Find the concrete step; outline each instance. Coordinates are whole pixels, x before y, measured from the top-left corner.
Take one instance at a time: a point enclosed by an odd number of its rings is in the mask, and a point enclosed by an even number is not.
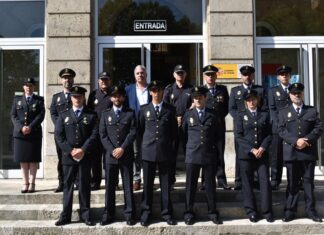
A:
[[[45,191],[37,191],[34,193],[21,194],[20,192],[2,192],[0,195],[0,203],[3,204],[58,204],[62,203],[63,197],[63,193],[55,193],[51,190],[47,190]],[[216,197],[218,202],[234,202],[243,201],[243,196],[241,191],[217,189],[216,192]],[[172,203],[180,203],[185,201],[185,187],[176,187],[176,189],[171,192]],[[91,192],[91,204],[105,204],[105,189],[100,190]],[[272,196],[273,202],[280,203],[285,201],[285,191],[284,187],[281,187],[280,190],[272,192]],[[196,202],[206,202],[206,193],[203,191],[197,191],[196,196]],[[118,190],[116,193],[116,203],[124,203],[124,194],[122,190]],[[321,200],[324,196],[324,189],[317,187],[315,190],[315,198]],[[142,196],[142,190],[134,192],[134,198],[136,204],[140,204]],[[153,202],[160,202],[160,191],[155,189],[154,194]],[[77,203],[78,201],[78,193],[76,190],[74,193],[74,202]],[[259,191],[255,190],[256,198],[259,198]],[[303,199],[303,193],[301,190],[300,194],[300,198]]]
[[[246,219],[227,220],[221,225],[216,225],[210,222],[198,222],[193,225],[187,226],[180,220],[176,226],[169,226],[164,222],[157,222],[152,224],[148,227],[143,227],[138,223],[133,226],[127,226],[125,222],[117,222],[107,226],[101,226],[98,224],[92,227],[88,227],[82,223],[72,223],[72,224],[60,227],[56,227],[53,220],[38,221],[32,220],[24,220],[26,221],[14,220],[0,221],[0,234],[11,235],[49,234],[54,235],[97,235],[101,234],[146,235],[194,235],[243,234],[274,234],[278,235],[317,234],[323,234],[324,228],[324,223],[316,223],[306,219],[297,219],[289,223],[285,223],[280,220],[277,220],[273,223],[268,223],[264,220],[262,220],[257,223],[251,223]]]
[[[18,204],[5,204],[0,206],[0,220],[57,220],[62,210],[62,204],[30,204],[26,205]],[[246,217],[245,211],[241,202],[232,202],[228,203],[218,203],[217,208],[219,211],[222,218],[230,220],[247,218]],[[207,214],[207,203],[196,203],[194,209],[197,218],[202,219],[208,219]],[[97,221],[101,220],[102,215],[104,208],[104,204],[93,204],[91,207],[91,214],[93,219]],[[174,213],[174,218],[181,220],[185,211],[185,203],[173,203]],[[281,219],[283,215],[284,203],[274,203],[273,208],[274,216]],[[116,220],[124,220],[123,211],[123,204],[116,204]],[[158,220],[160,217],[160,204],[155,203],[153,206],[153,218]],[[74,203],[72,215],[73,220],[79,220],[79,205],[75,204]],[[317,202],[317,210],[320,215],[324,215],[324,201]],[[299,217],[305,217],[304,207],[304,203],[299,203],[298,214]],[[136,205],[136,213],[139,218],[140,212],[140,205]]]

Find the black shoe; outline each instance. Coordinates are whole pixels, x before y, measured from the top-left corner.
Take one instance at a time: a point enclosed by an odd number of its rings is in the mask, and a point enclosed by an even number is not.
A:
[[[295,216],[293,215],[289,215],[285,216],[282,220],[284,222],[289,222],[295,219]]]
[[[55,222],[55,226],[61,226],[71,223],[71,221],[63,220],[59,219],[59,220]]]
[[[133,219],[127,219],[126,222],[127,225],[132,226],[136,224],[135,220]]]
[[[273,223],[274,221],[274,220],[273,216],[268,216],[270,217],[266,218],[266,221],[270,223]]]
[[[176,225],[177,224],[176,221],[171,218],[165,220],[168,225]]]
[[[315,214],[311,215],[307,217],[315,222],[322,222],[322,218]]]
[[[231,190],[231,187],[226,183],[221,183],[223,184],[219,184],[219,187],[224,189],[225,190]]]
[[[255,215],[250,215],[249,218],[250,222],[255,223],[258,221],[257,218],[257,216]]]
[[[114,219],[110,218],[108,219],[102,220],[100,223],[100,225],[104,226],[110,224],[114,222]]]
[[[146,221],[142,221],[140,222],[141,226],[147,227],[148,225],[149,227],[149,223],[150,224],[148,220]]]
[[[214,224],[222,224],[222,222],[219,217],[220,216],[217,216],[215,217],[211,220]]]
[[[92,183],[91,186],[91,190],[93,191],[100,190],[100,184]]]
[[[63,192],[63,184],[59,184],[58,187],[53,191],[56,193]]]
[[[194,218],[186,218],[185,220],[185,224],[188,225],[193,225],[195,221],[194,222]]]
[[[84,219],[86,220],[82,220],[80,221],[84,223],[88,226],[94,226],[95,224],[89,219]]]
[[[237,191],[242,189],[242,184],[240,183],[236,183],[234,187],[234,190]]]

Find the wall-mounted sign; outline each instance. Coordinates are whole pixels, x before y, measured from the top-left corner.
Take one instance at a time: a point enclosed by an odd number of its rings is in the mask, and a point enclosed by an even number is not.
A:
[[[212,65],[216,66],[219,70],[217,74],[217,78],[220,79],[237,79],[241,78],[241,75],[239,70],[242,66],[247,65],[253,66],[250,64],[214,64]]]
[[[165,20],[134,20],[134,31],[137,32],[163,32],[167,31],[167,21]]]

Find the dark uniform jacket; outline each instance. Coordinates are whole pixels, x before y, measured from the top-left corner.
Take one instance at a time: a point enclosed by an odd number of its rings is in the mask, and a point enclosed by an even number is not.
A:
[[[267,150],[270,144],[272,139],[271,131],[270,114],[266,111],[262,111],[258,108],[256,116],[253,116],[247,108],[244,112],[240,112],[235,123],[235,137],[239,145],[238,158],[244,160],[256,160],[255,156],[251,152],[252,149],[261,147]]]
[[[45,117],[44,98],[40,96],[33,94],[31,100],[28,105],[25,96],[15,96],[14,98],[13,105],[11,111],[11,116],[14,127],[13,136],[15,138],[31,139],[38,138],[42,138],[42,129],[41,124]],[[27,135],[23,135],[21,131],[23,126],[29,126],[31,129],[31,133]]]
[[[85,108],[83,110],[79,117],[77,118],[72,108],[68,110],[60,113],[60,114],[55,127],[55,138],[63,152],[62,163],[64,165],[69,165],[78,164],[78,162],[73,159],[70,153],[74,148],[82,148],[85,153],[85,155],[81,161],[88,161],[90,156],[89,155],[94,145],[98,132],[98,121],[96,113]]]
[[[173,84],[169,84],[165,89],[164,94],[164,99],[163,97],[164,102],[168,103],[176,107],[176,116],[183,116],[186,110],[191,106],[192,102],[191,95],[191,91],[193,87],[192,85],[185,83],[180,89],[177,85],[175,81]]]
[[[215,88],[216,89],[214,95],[211,92],[207,92],[207,98],[206,107],[217,112],[217,114],[221,115],[221,116],[224,120],[227,114],[228,114],[229,94],[226,86],[222,85],[216,85]],[[207,86],[204,87],[208,88]]]
[[[241,86],[232,87],[229,100],[229,111],[232,117],[235,119],[238,114],[239,113],[244,111],[245,109],[245,105],[243,97],[244,93],[247,92],[247,88],[246,90],[243,85],[239,85]],[[262,97],[261,102],[261,109],[264,110],[268,110],[267,103],[267,97],[264,88],[261,86],[252,84],[251,90],[257,90],[258,96]]]
[[[283,140],[283,153],[284,161],[301,161],[306,160],[313,161],[317,160],[318,155],[317,146],[317,140],[321,135],[323,130],[321,120],[319,119],[317,110],[313,106],[303,105],[303,106],[299,115],[298,116],[292,104],[287,107],[279,111],[278,133]],[[295,145],[298,139],[299,138],[307,138],[310,145],[302,150],[295,149]]]
[[[60,113],[60,112],[65,111],[71,108],[72,106],[71,100],[70,98],[66,99],[65,96],[64,92],[60,92],[53,95],[52,100],[50,107],[50,112],[52,121],[55,126],[57,120]]]
[[[135,139],[136,135],[136,124],[134,111],[131,109],[123,107],[118,119],[116,115],[113,108],[111,108],[103,112],[100,122],[99,131],[101,139],[102,144],[106,151],[105,159],[107,164],[113,164],[124,163],[133,161],[134,157],[133,152],[133,143]],[[124,154],[119,160],[115,159],[112,155],[113,150],[120,147],[124,150]]]
[[[106,94],[99,89],[95,89],[97,90],[92,91],[89,95],[87,103],[87,107],[91,110],[95,111],[97,113],[99,120],[102,112],[107,109],[112,107],[112,102],[111,102],[109,93],[106,93]]]
[[[198,164],[202,165],[213,164],[217,164],[217,155],[218,153],[216,144],[219,138],[220,133],[217,128],[221,125],[221,121],[219,117],[217,117],[213,111],[205,107],[205,110],[202,121],[200,121],[198,113],[196,109],[188,110],[185,114],[182,125],[184,136],[184,140],[186,144],[186,158],[185,163]]]
[[[163,102],[162,107],[159,113],[159,116],[156,115],[155,110],[152,103],[145,105],[141,106],[139,119],[138,130],[139,134],[142,139],[142,160],[154,162],[161,162],[168,161],[172,155],[174,146],[174,140],[177,133],[177,123],[175,115],[175,108],[169,104]]]
[[[285,92],[281,85],[277,85],[279,86],[272,87],[269,91],[268,96],[268,102],[270,111],[272,126],[273,130],[272,128],[273,133],[277,133],[278,131],[278,116],[279,110],[288,106],[291,102],[289,96],[286,91]]]

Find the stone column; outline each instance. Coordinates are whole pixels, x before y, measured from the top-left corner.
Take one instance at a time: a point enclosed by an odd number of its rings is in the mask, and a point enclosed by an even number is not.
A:
[[[210,63],[231,64],[254,64],[254,37],[253,0],[209,0],[208,11],[208,30],[209,51],[208,59]],[[227,174],[229,176],[234,176],[235,172],[234,168],[235,160],[234,140],[233,131],[233,122],[229,113],[226,119],[227,134],[226,135],[226,143],[225,158]],[[218,82],[227,85],[228,90],[230,93],[231,88],[239,84],[241,80],[235,79],[231,80],[218,80]]]
[[[49,111],[52,95],[62,90],[61,80],[58,74],[61,69],[67,67],[76,71],[75,84],[84,86],[89,91],[91,80],[91,8],[91,0],[47,0],[46,7],[46,55],[45,88],[46,106],[47,110],[46,115],[44,137],[44,178],[57,178],[57,173],[56,169],[57,159],[53,135],[54,127],[51,120]]]

